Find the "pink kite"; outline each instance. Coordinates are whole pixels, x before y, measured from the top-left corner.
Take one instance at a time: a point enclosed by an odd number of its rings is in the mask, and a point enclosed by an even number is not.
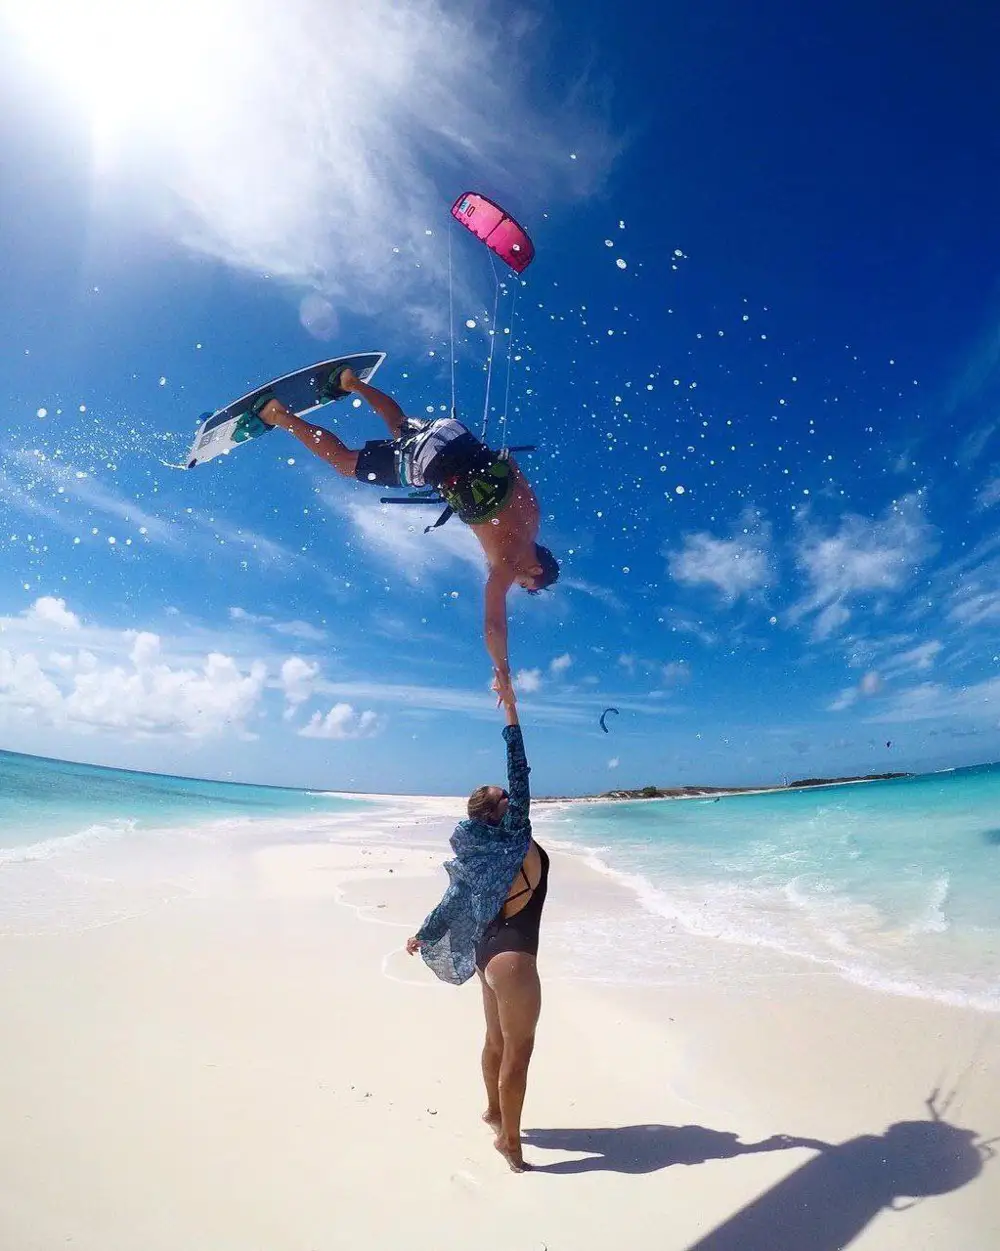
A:
[[[517,222],[495,203],[480,194],[469,192],[459,197],[451,208],[452,216],[478,238],[518,274],[523,273],[534,257],[534,247],[526,232]]]

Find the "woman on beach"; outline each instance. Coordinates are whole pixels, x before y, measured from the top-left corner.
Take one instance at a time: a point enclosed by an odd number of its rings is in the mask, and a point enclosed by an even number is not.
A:
[[[451,881],[443,898],[405,947],[412,956],[419,949],[425,962],[441,980],[460,985],[477,972],[481,985],[487,1027],[481,1067],[489,1101],[482,1119],[495,1131],[495,1146],[515,1172],[525,1171],[519,1127],[528,1071],[542,999],[536,963],[540,922],[547,889],[549,862],[546,852],[532,839],[527,762],[511,683],[498,677],[494,685],[507,717],[503,734],[507,747],[508,789],[482,785],[468,797],[468,819],[459,823],[450,841],[455,857],[444,865]]]

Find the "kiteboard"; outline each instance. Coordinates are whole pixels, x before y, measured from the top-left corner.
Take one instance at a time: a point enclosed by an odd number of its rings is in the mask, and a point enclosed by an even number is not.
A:
[[[190,469],[205,463],[272,429],[249,411],[255,401],[269,392],[288,409],[301,417],[343,396],[325,394],[327,382],[336,367],[348,365],[362,382],[368,382],[385,360],[386,352],[369,352],[347,355],[316,363],[266,383],[213,413],[203,415],[185,466]]]

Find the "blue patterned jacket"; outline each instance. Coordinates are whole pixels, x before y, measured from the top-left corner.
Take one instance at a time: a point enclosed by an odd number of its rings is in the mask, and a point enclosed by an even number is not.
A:
[[[501,910],[531,842],[529,771],[520,726],[506,726],[502,732],[507,746],[508,808],[499,826],[470,818],[460,822],[449,842],[455,857],[444,864],[450,883],[440,903],[430,913],[415,936],[421,941],[421,956],[440,980],[457,985],[469,980],[475,971],[475,949],[489,924]]]

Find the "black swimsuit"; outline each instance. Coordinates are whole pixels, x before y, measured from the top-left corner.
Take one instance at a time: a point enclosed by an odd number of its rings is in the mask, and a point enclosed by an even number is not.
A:
[[[540,858],[540,873],[538,882],[532,886],[522,868],[519,873],[525,884],[524,888],[508,898],[504,905],[485,931],[476,948],[476,966],[482,972],[494,956],[503,952],[514,951],[537,956],[541,916],[546,896],[549,867],[549,857],[543,848],[536,843]],[[512,916],[504,917],[504,909],[508,903],[525,894],[531,895],[525,907]]]

